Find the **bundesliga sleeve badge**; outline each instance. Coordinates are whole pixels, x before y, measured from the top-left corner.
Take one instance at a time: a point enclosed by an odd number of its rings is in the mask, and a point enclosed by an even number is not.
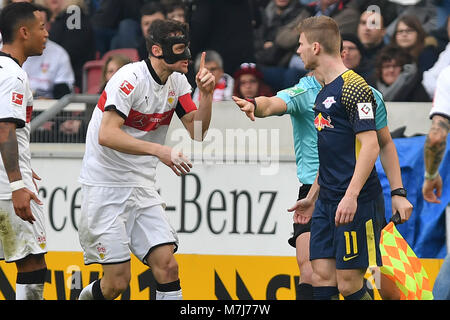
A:
[[[134,90],[134,86],[126,80],[124,80],[120,86],[119,90],[127,96]]]
[[[11,99],[11,103],[16,106],[21,107],[23,102],[23,94],[15,92],[12,92]]]

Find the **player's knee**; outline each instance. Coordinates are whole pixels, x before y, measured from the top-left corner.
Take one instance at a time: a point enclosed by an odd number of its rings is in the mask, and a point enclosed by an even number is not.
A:
[[[160,261],[152,267],[152,270],[155,277],[157,281],[163,283],[169,281],[173,281],[178,279],[178,264],[176,260],[175,260],[173,256],[164,259]]]
[[[300,264],[299,263],[300,276],[303,283],[312,283],[312,279],[313,273],[312,267],[310,261],[306,261]]]
[[[118,296],[125,291],[128,287],[130,281],[130,277],[122,276],[123,277],[119,277],[112,279],[106,283],[105,284],[105,288],[108,293],[109,291],[108,295],[114,297],[114,298]]]
[[[316,286],[329,286],[327,285],[335,286],[336,284],[336,271],[333,269],[331,269],[329,264],[327,263],[318,263],[318,262],[314,260],[312,264],[312,270],[313,272],[312,277],[313,285]]]
[[[352,294],[358,290],[363,286],[363,280],[362,278],[360,279],[351,273],[343,273],[345,274],[340,273],[337,280],[338,284],[338,289],[339,291],[344,297]]]

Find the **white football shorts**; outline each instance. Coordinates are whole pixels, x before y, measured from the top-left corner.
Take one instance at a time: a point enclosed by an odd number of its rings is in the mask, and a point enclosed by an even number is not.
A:
[[[24,258],[31,254],[42,254],[47,252],[46,237],[44,215],[42,206],[31,200],[30,207],[35,220],[32,224],[27,221],[22,220],[15,212],[12,200],[0,200],[0,259],[10,262],[14,262]]]
[[[106,187],[81,185],[82,195],[81,213],[78,230],[80,243],[84,253],[84,261],[86,265],[94,263],[106,264],[127,262],[130,258],[130,251],[140,260],[147,265],[146,258],[150,251],[157,246],[165,244],[173,244],[175,252],[178,247],[178,238],[174,229],[171,225],[165,210],[165,204],[155,189],[138,187]]]

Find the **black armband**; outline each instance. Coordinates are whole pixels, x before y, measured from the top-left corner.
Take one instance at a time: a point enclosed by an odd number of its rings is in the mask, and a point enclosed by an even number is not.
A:
[[[391,191],[391,197],[395,195],[405,197],[406,199],[407,195],[406,189],[402,188],[398,188]]]
[[[255,98],[245,98],[246,101],[251,102],[254,106],[254,112],[256,112],[257,106],[257,104]]]

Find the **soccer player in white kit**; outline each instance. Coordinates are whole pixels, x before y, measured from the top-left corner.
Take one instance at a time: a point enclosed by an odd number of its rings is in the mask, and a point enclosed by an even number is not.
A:
[[[161,161],[179,175],[188,173],[193,165],[183,154],[163,145],[172,116],[175,112],[193,139],[202,140],[210,124],[213,91],[215,84],[214,77],[204,66],[204,54],[199,72],[196,76],[196,83],[201,92],[198,110],[191,98],[191,88],[184,74],[188,71],[190,56],[187,24],[171,20],[157,20],[152,23],[147,40],[149,58],[120,68],[109,81],[98,102],[88,128],[85,153],[79,180],[82,186],[83,197],[79,227],[79,239],[84,252],[84,264],[101,263],[104,273],[102,278],[93,282],[83,289],[79,296],[79,300],[114,299],[127,289],[130,279],[130,252],[150,267],[157,283],[156,299],[183,299],[178,273],[178,265],[173,255],[178,245],[178,238],[165,213],[165,204],[154,187],[157,162]],[[201,132],[194,131],[194,123],[201,124]]]
[[[424,147],[425,177],[422,189],[423,196],[426,201],[437,204],[441,202],[440,198],[443,190],[443,182],[439,170],[440,164],[444,158],[447,146],[447,139],[450,128],[450,66],[448,66],[441,71],[438,77],[433,102],[433,106],[430,112],[429,116],[432,121],[431,127],[428,133]],[[436,278],[433,288],[433,295],[435,300],[450,300],[450,254],[447,254]]]
[[[1,154],[0,169],[0,257],[7,262],[15,262],[17,267],[16,300],[43,300],[43,290],[47,269],[44,255],[46,251],[46,237],[42,204],[34,192],[37,188],[34,181],[37,177],[31,169],[31,155],[29,146],[30,136],[30,124],[33,101],[27,75],[21,67],[28,57],[42,54],[48,35],[37,8],[29,3],[13,3],[3,8],[0,17],[0,30],[3,40],[3,46],[0,52],[0,150]]]

